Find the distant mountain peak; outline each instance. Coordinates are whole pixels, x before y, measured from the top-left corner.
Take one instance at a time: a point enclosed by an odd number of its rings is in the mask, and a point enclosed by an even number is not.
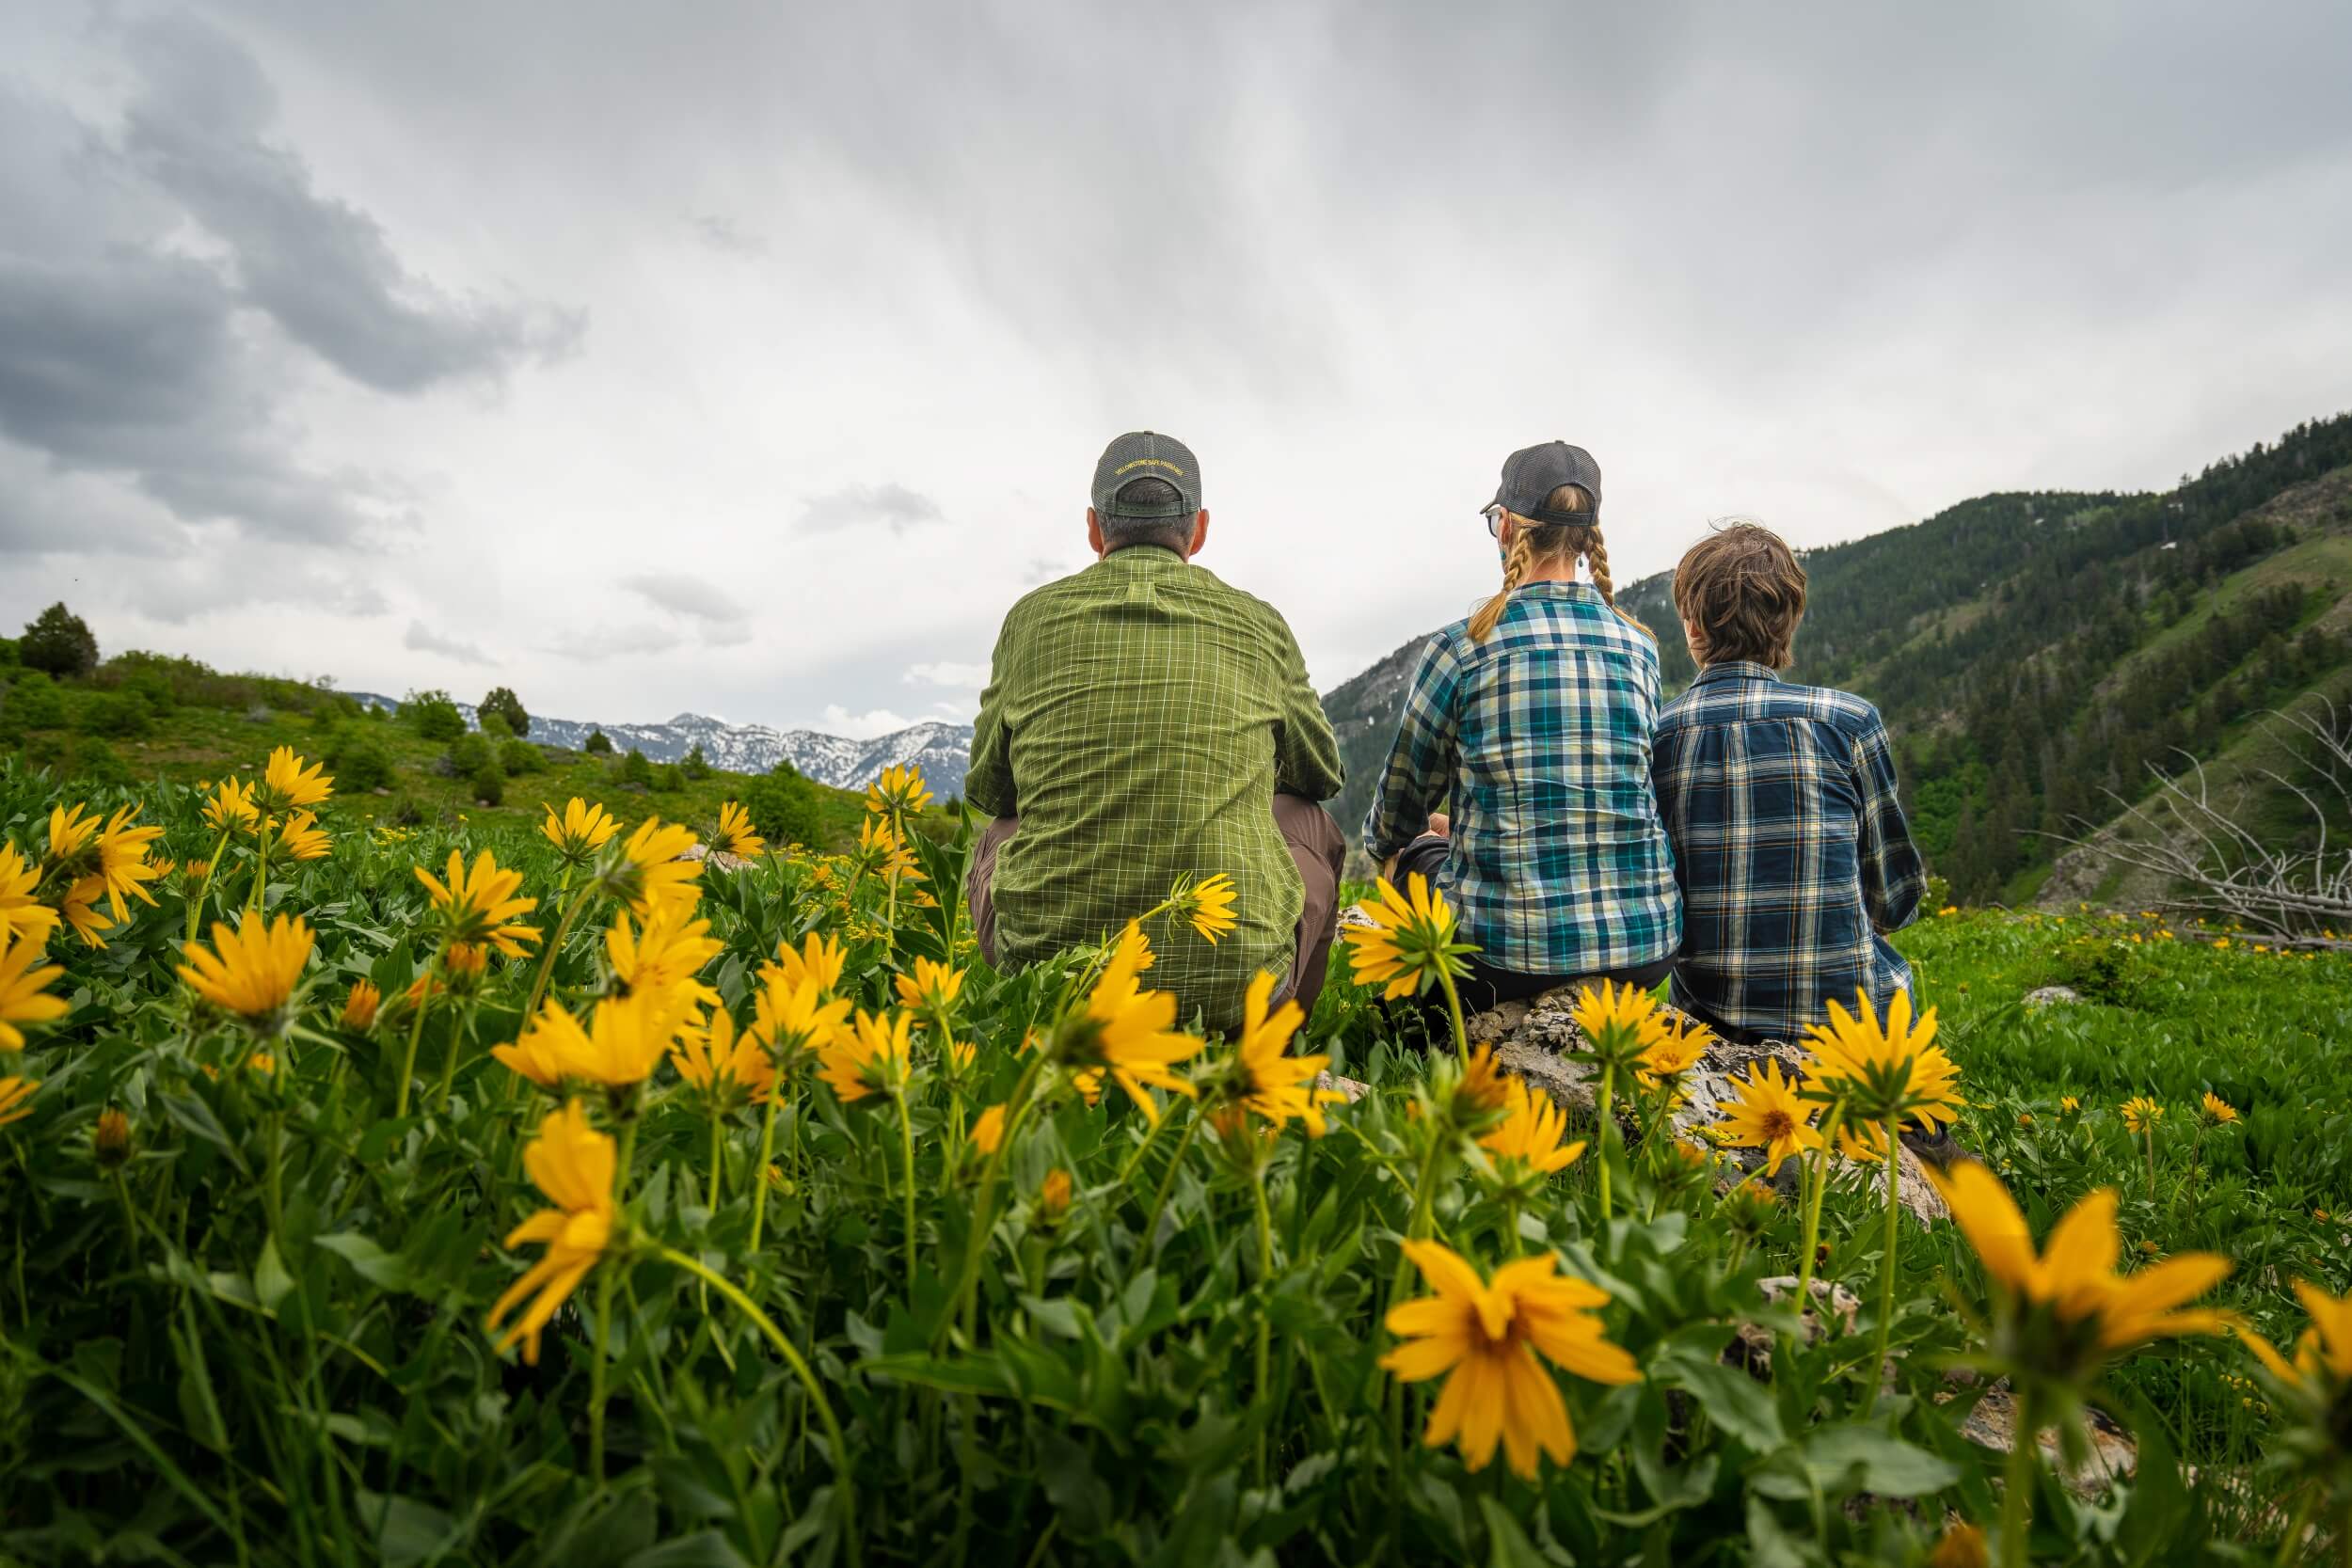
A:
[[[527,739],[580,751],[590,734],[600,730],[619,752],[637,751],[653,762],[679,762],[698,745],[712,767],[743,773],[766,773],[786,761],[809,779],[836,788],[861,789],[890,766],[918,766],[935,795],[961,795],[968,767],[972,726],[929,720],[882,736],[858,740],[805,729],[783,731],[762,724],[737,724],[689,710],[664,722],[649,724],[567,720],[533,714]],[[397,700],[373,693],[348,693],[363,705],[396,711]],[[459,702],[456,705],[469,726],[479,727],[475,706]]]

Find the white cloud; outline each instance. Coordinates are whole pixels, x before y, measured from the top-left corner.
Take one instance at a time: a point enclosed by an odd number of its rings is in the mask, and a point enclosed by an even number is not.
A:
[[[900,533],[914,524],[942,520],[942,509],[931,498],[894,482],[877,485],[859,483],[804,499],[801,514],[802,527],[814,532],[882,524]]]
[[[2122,27],[2109,8],[1992,0],[1961,24],[1858,0],[1788,11],[1492,5],[1469,24],[1443,8],[1382,7],[1375,26],[1309,0],[1201,8],[1160,55],[1190,100],[1084,91],[1087,62],[1125,56],[1155,23],[1123,8],[670,8],[571,0],[552,31],[532,8],[420,0],[399,7],[140,4],[9,8],[0,146],[0,627],[63,597],[113,646],[144,644],[244,669],[286,656],[378,691],[437,684],[454,669],[403,632],[473,639],[535,710],[620,721],[716,706],[769,723],[838,708],[848,723],[882,728],[973,691],[968,669],[1024,590],[1083,567],[1087,485],[1104,439],[1128,427],[1172,431],[1199,452],[1215,527],[1202,565],[1283,611],[1325,687],[1491,593],[1498,568],[1474,515],[1508,450],[1557,435],[1600,457],[1617,580],[1665,568],[1713,515],[1758,510],[1805,546],[1907,522],[1987,489],[2153,486],[2344,404],[2352,316],[2341,259],[2352,245],[2352,101],[2339,89],[2352,8],[2276,7],[2248,28],[2227,8],[2173,8],[2161,26]],[[1574,95],[1486,92],[1495,45],[1581,63]],[[939,89],[869,112],[909,30],[929,40]],[[1103,192],[1150,189],[1161,222],[1104,232]],[[620,101],[639,107],[627,157],[582,135]],[[1573,204],[1524,199],[1576,170]]]
[[[907,670],[904,679],[907,684],[924,684],[977,690],[985,687],[991,672],[989,665],[944,661],[914,664]]]
[[[497,661],[474,644],[433,631],[421,621],[411,620],[402,642],[406,649],[433,654],[470,665],[495,667]]]
[[[719,588],[688,573],[641,573],[623,578],[621,585],[657,607],[687,618],[708,622],[734,623],[743,619],[743,609]]]
[[[854,714],[837,704],[825,706],[822,723],[815,727],[824,732],[855,739],[869,739],[908,728],[916,721],[885,708],[876,708],[861,714]]]

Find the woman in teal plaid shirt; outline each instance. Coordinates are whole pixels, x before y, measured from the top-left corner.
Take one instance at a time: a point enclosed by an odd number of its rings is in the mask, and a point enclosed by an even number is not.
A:
[[[1464,939],[1480,948],[1461,1000],[1472,1011],[1578,980],[1611,978],[1648,988],[1665,977],[1681,938],[1680,895],[1651,783],[1651,737],[1661,701],[1655,639],[1616,607],[1599,523],[1600,470],[1586,451],[1556,441],[1513,453],[1485,518],[1503,555],[1503,589],[1471,616],[1435,634],[1416,669],[1379,790],[1364,825],[1365,848],[1399,885],[1418,870],[1457,905]],[[1590,568],[1590,584],[1578,580],[1579,559]]]

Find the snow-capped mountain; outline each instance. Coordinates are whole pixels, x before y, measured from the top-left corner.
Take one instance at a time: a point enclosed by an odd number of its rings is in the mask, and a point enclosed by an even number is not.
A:
[[[765,773],[787,759],[806,777],[837,788],[863,788],[887,766],[918,766],[935,796],[960,795],[965,782],[973,727],[930,721],[873,739],[858,740],[808,730],[781,731],[758,724],[731,724],[707,716],[683,712],[665,723],[639,724],[573,721],[532,714],[529,740],[580,751],[592,731],[601,729],[620,753],[634,748],[655,762],[679,762],[697,743],[712,767],[744,773]],[[363,705],[396,711],[398,701],[377,693],[348,693]],[[457,708],[470,726],[478,726],[475,705],[458,702]]]

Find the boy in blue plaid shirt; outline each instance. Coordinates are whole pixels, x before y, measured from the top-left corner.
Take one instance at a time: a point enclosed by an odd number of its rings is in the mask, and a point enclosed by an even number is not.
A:
[[[1899,802],[1894,759],[1883,720],[1870,704],[1851,694],[1781,681],[1804,605],[1806,575],[1779,537],[1750,522],[1716,531],[1683,556],[1674,578],[1674,598],[1698,673],[1692,687],[1664,708],[1655,733],[1652,773],[1683,899],[1683,942],[1673,970],[1673,1002],[1737,1041],[1794,1040],[1825,1017],[1829,1000],[1852,1008],[1860,992],[1880,1011],[1913,981],[1908,963],[1884,938],[1915,918],[1926,879]]]

